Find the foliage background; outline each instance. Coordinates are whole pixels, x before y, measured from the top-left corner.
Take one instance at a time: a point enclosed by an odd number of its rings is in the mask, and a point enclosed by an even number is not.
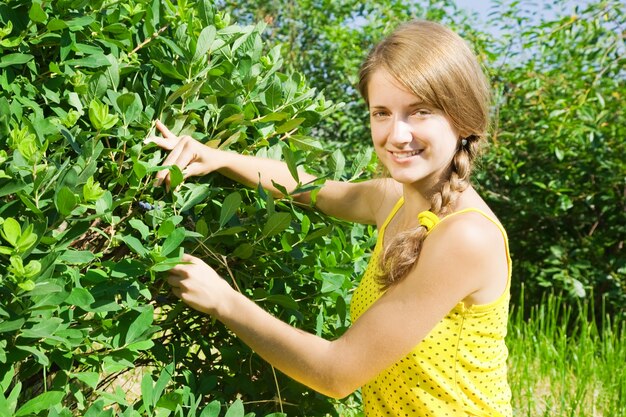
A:
[[[490,24],[501,29],[498,38],[483,31],[450,1],[410,2],[404,0],[354,1],[238,2],[132,0],[122,3],[104,0],[10,1],[0,2],[0,170],[0,415],[97,416],[123,415],[238,416],[247,412],[298,415],[338,415],[334,403],[275,372],[220,325],[177,304],[163,285],[164,271],[178,260],[182,249],[201,255],[238,288],[285,321],[328,338],[339,336],[350,322],[346,314],[351,292],[364,267],[376,233],[371,227],[343,224],[296,205],[289,197],[275,201],[261,189],[247,190],[214,174],[169,192],[151,186],[151,174],[158,169],[162,152],[141,144],[158,116],[176,132],[186,132],[214,146],[286,160],[295,176],[303,166],[320,176],[313,189],[326,178],[361,179],[375,172],[365,110],[354,89],[357,67],[373,43],[399,23],[415,16],[437,20],[453,27],[473,45],[492,80],[495,94],[493,132],[475,181],[508,229],[515,266],[514,299],[524,296],[526,306],[540,303],[545,291],[563,292],[566,304],[589,298],[619,322],[625,314],[626,163],[624,159],[624,5],[616,1],[597,1],[552,21],[538,21],[518,3],[495,3]],[[345,403],[358,405],[358,394]]]

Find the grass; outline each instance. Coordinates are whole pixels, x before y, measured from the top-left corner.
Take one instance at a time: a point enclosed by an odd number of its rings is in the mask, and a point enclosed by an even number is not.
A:
[[[603,320],[597,324],[593,319],[593,307],[589,302],[581,301],[574,305],[566,303],[562,297],[548,294],[541,304],[526,311],[522,303],[512,307],[507,344],[509,348],[509,380],[513,395],[514,416],[541,417],[606,417],[626,416],[626,326],[624,322],[615,322],[602,313]]]
[[[563,297],[548,294],[540,305],[526,309],[522,302],[512,304],[507,341],[509,352],[509,381],[512,391],[513,416],[521,417],[626,417],[626,322],[618,322],[603,314],[604,319],[598,324],[592,319],[594,310],[590,302],[582,301],[575,304],[568,304]],[[363,417],[358,397],[354,397],[336,406],[340,416],[347,417]]]

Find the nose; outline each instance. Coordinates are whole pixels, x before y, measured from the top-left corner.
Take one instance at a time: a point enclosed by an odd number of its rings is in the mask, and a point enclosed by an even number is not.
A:
[[[412,136],[410,124],[407,121],[400,118],[394,118],[391,128],[389,139],[394,145],[403,145],[411,142],[413,138]]]

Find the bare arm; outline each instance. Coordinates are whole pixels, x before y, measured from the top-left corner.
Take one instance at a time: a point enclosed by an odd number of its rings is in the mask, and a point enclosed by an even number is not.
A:
[[[337,398],[344,397],[410,352],[455,305],[477,291],[487,288],[494,288],[500,293],[505,289],[508,273],[505,262],[494,262],[494,253],[504,255],[502,236],[492,224],[459,222],[455,219],[441,225],[425,242],[422,254],[414,270],[403,280],[388,291],[364,313],[342,337],[334,341],[328,341],[292,327],[270,315],[244,296],[234,291],[210,268],[197,258],[187,257],[191,264],[176,267],[169,279],[175,294],[196,309],[214,315],[262,357],[289,376],[322,393]]]
[[[299,186],[284,162],[266,158],[237,154],[208,147],[188,136],[177,137],[158,120],[156,126],[164,137],[153,136],[146,140],[170,152],[162,165],[177,165],[183,172],[185,178],[207,174],[216,171],[244,185],[253,187],[260,183],[264,189],[269,190],[275,197],[283,197],[281,192],[273,183],[283,186],[290,193]],[[374,198],[381,185],[379,180],[356,183],[333,181],[326,181],[317,195],[316,208],[331,216],[350,221],[375,224],[378,198]],[[298,201],[305,204],[311,204],[311,196],[309,192],[302,192],[293,197]],[[161,170],[156,177],[159,183],[164,183],[169,186],[169,170]],[[317,177],[301,172],[300,181],[304,184],[315,181]]]

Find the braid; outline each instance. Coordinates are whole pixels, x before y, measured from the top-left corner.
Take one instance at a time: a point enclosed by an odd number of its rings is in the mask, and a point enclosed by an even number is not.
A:
[[[419,257],[423,243],[427,235],[427,228],[419,224],[416,228],[399,233],[391,242],[381,258],[381,266],[382,274],[377,278],[383,289],[387,289],[404,278],[416,263]],[[431,206],[430,211],[440,218],[450,214],[459,195],[468,188],[470,184],[469,180],[471,172],[472,162],[477,152],[479,144],[479,138],[474,135],[466,139],[467,143],[459,147],[453,158],[450,177],[442,185],[441,189],[431,197]]]

